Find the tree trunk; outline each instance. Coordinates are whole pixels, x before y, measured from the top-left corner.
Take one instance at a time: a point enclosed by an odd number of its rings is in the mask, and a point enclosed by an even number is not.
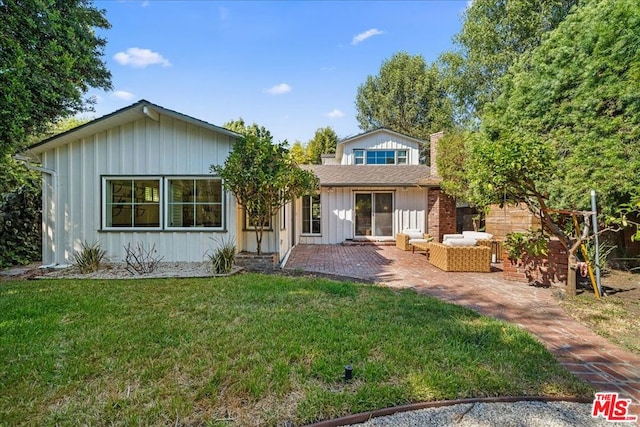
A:
[[[568,259],[567,283],[566,290],[567,294],[572,296],[576,295],[576,264],[577,260],[574,254],[569,254]]]
[[[260,255],[262,254],[261,243],[262,243],[263,231],[263,226],[261,225],[262,226],[257,226],[255,229],[256,236],[257,250],[257,254]]]

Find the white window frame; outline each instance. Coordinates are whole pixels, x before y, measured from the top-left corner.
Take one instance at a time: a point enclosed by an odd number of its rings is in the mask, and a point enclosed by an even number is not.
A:
[[[101,230],[126,231],[153,231],[162,230],[163,222],[163,202],[162,198],[163,190],[163,180],[161,176],[153,175],[146,176],[126,175],[110,175],[102,177],[101,202]],[[115,227],[107,225],[108,208],[107,197],[107,186],[109,181],[115,181],[117,180],[123,180],[140,181],[145,180],[149,181],[153,180],[157,180],[159,184],[159,193],[160,199],[158,203],[159,211],[159,222],[157,227],[137,227],[133,226],[129,227]]]
[[[301,204],[301,218],[302,222],[301,227],[302,232],[301,235],[306,236],[322,236],[322,201],[321,194],[315,194],[313,195],[306,195],[302,197]],[[318,218],[320,230],[316,233],[313,232],[313,220],[314,222],[313,213],[313,198],[317,197],[318,203],[317,201],[320,216]],[[310,230],[307,232],[304,231],[305,222],[303,217],[304,213],[304,208],[305,200],[310,200],[309,217],[309,222]]]
[[[366,164],[366,150],[362,149],[355,149],[353,150],[354,160],[354,165],[362,165]],[[361,163],[358,163],[358,160],[361,160]]]
[[[203,175],[193,176],[186,175],[184,176],[168,176],[164,177],[164,199],[163,203],[165,215],[164,229],[171,231],[225,231],[226,209],[224,184],[219,176]],[[174,180],[189,180],[194,181],[198,180],[209,181],[219,181],[221,186],[221,200],[220,204],[221,208],[221,225],[218,227],[186,227],[170,226],[170,219],[171,214],[170,205],[170,181]],[[195,201],[194,205],[198,203]]]
[[[101,198],[100,202],[101,210],[101,226],[100,231],[226,231],[227,209],[227,196],[223,181],[218,176],[204,175],[164,176],[159,175],[105,175],[101,177]],[[221,203],[221,227],[173,227],[169,226],[169,180],[220,180],[222,188]],[[159,227],[119,227],[107,226],[107,221],[109,205],[107,201],[107,192],[108,182],[117,180],[151,180],[158,181],[159,185]]]
[[[398,149],[400,150],[396,150],[396,163],[394,164],[401,165],[405,165],[409,164],[409,158],[408,160],[409,152],[409,151],[405,149]],[[404,162],[402,163],[400,163],[400,159],[403,158],[404,158]],[[404,156],[401,157],[400,153],[403,152],[404,152]]]
[[[244,211],[244,230],[255,230],[258,228],[255,226],[250,224],[250,220],[248,212],[245,208]],[[274,218],[270,217],[268,219],[268,223],[264,225],[263,230],[264,231],[273,231],[273,219]]]

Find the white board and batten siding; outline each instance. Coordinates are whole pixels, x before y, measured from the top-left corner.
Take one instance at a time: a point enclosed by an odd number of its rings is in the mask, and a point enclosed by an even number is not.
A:
[[[351,165],[355,164],[354,155],[353,150],[407,150],[407,164],[411,164],[415,165],[419,164],[419,144],[414,140],[397,135],[391,136],[383,131],[382,133],[366,134],[359,138],[344,143],[341,164],[346,165]]]
[[[236,217],[235,202],[228,192],[224,197],[224,218],[225,232],[172,230],[142,231],[101,230],[103,202],[102,197],[102,178],[122,176],[137,177],[162,177],[175,176],[182,177],[211,176],[210,168],[211,164],[223,164],[231,149],[234,139],[230,136],[159,113],[158,121],[146,117],[114,127],[51,149],[40,154],[43,166],[58,172],[57,196],[60,206],[56,207],[51,187],[52,177],[45,175],[43,234],[43,263],[69,263],[75,251],[79,250],[82,242],[99,242],[113,262],[121,262],[125,257],[124,245],[143,242],[147,248],[155,244],[157,255],[167,261],[202,261],[207,259],[206,254],[216,244],[215,240],[235,234]],[[60,242],[63,248],[55,248],[55,241]],[[161,213],[165,210],[161,201]]]
[[[410,187],[406,188],[354,187],[336,187],[331,189],[324,187],[320,191],[321,201],[321,233],[317,235],[308,235],[302,234],[302,219],[300,214],[302,210],[302,202],[298,198],[296,209],[296,229],[299,235],[297,244],[339,244],[347,240],[354,239],[355,229],[355,194],[362,192],[393,192],[394,203],[393,232],[394,237],[399,232],[406,228],[426,230],[427,194],[427,188]]]

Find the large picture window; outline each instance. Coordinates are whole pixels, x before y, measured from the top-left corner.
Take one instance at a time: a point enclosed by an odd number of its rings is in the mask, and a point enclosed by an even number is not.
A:
[[[167,228],[222,228],[223,201],[221,180],[217,179],[168,179],[168,193]]]
[[[104,177],[103,182],[103,229],[196,229],[201,228],[222,230],[224,226],[224,196],[221,178],[194,177]]]
[[[320,195],[312,195],[302,197],[302,234],[321,234],[321,214]]]
[[[128,179],[120,178],[106,180],[106,212],[105,226],[109,228],[160,228],[160,190],[161,181],[157,178],[140,178]]]

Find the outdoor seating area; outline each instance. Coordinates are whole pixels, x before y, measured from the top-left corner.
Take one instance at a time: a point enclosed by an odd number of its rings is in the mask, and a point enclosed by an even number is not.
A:
[[[423,233],[421,229],[405,229],[400,233],[396,233],[396,246],[400,249],[406,251],[410,250],[415,251],[414,244],[422,244],[430,242],[434,240],[432,236],[428,234]]]
[[[429,245],[429,262],[436,267],[444,271],[451,272],[491,272],[491,248],[488,246],[452,246],[441,243],[431,242]]]

